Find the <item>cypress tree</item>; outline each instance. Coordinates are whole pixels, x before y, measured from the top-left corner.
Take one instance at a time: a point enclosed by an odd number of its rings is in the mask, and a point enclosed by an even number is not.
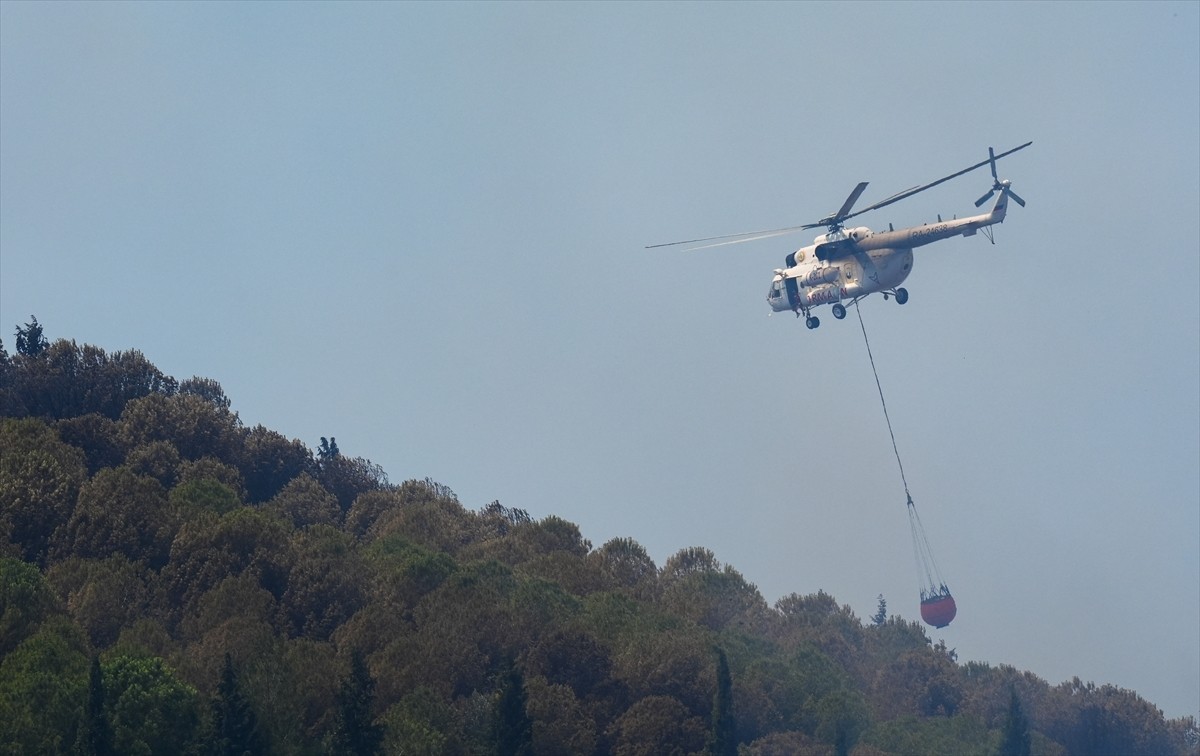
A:
[[[496,753],[508,756],[528,756],[533,753],[532,746],[532,723],[526,711],[527,696],[522,673],[514,666],[510,666],[503,677],[496,707],[494,731]]]
[[[733,713],[731,677],[725,652],[718,646],[715,650],[717,657],[717,685],[713,703],[712,716],[712,724],[708,749],[710,756],[736,756],[737,750],[736,725]]]
[[[98,657],[93,656],[89,675],[88,698],[85,706],[84,719],[72,751],[77,756],[110,756],[114,753],[111,728],[104,710],[105,696],[102,671]]]
[[[1003,729],[999,751],[999,756],[1031,756],[1031,740],[1028,728],[1028,722],[1022,710],[1014,688],[1010,688],[1010,705]]]
[[[217,695],[212,704],[213,752],[219,756],[240,756],[266,753],[266,745],[258,727],[254,712],[240,690],[230,654],[226,653],[224,657],[224,665]]]
[[[344,681],[338,695],[338,716],[332,739],[332,751],[339,753],[352,754],[356,756],[372,756],[378,752],[383,739],[383,728],[373,723],[372,714],[375,682],[370,675],[360,650],[353,650],[351,658],[351,669],[349,677]]]

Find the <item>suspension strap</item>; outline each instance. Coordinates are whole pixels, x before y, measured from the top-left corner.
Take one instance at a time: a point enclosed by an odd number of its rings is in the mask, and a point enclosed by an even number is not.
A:
[[[911,509],[914,505],[908,488],[901,459],[899,454],[883,394],[867,336],[857,299],[854,303],[864,338],[865,343],[876,383],[889,433],[907,498],[907,504]]]

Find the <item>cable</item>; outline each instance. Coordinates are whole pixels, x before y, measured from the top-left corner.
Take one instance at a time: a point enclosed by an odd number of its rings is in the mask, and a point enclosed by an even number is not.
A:
[[[897,461],[907,500],[908,506],[913,507],[912,498],[907,485],[903,467],[896,443],[878,375],[865,329],[858,302],[856,299],[855,306],[875,379],[893,448]]]
[[[920,587],[921,601],[948,592],[929,546],[926,534],[910,494],[883,393],[858,302],[854,302],[881,402],[882,407],[905,492],[910,523],[910,527],[919,582],[923,576],[925,580]]]

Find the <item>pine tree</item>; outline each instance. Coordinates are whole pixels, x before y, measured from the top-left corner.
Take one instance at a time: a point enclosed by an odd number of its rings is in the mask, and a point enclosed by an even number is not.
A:
[[[256,718],[252,709],[240,691],[237,678],[230,655],[226,653],[224,657],[224,665],[217,696],[212,703],[213,753],[222,756],[243,756],[247,754],[262,754],[267,752],[263,736],[258,730]]]
[[[1028,728],[1028,722],[1021,708],[1019,700],[1014,689],[1010,689],[1010,707],[1003,728],[999,752],[999,756],[1031,756],[1031,740]]]
[[[383,728],[373,723],[372,716],[375,682],[369,673],[361,653],[357,650],[352,652],[350,676],[343,682],[338,695],[338,713],[334,732],[331,738],[331,752],[351,754],[355,756],[369,756],[378,753],[383,737]]]
[[[714,696],[712,714],[712,725],[708,747],[708,756],[736,756],[737,748],[736,727],[733,710],[731,677],[726,656],[722,648],[717,647],[717,686]]]

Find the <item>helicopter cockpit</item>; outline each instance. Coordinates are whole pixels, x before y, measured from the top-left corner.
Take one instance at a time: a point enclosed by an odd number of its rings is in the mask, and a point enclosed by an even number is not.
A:
[[[767,294],[767,300],[773,311],[779,312],[791,309],[792,307],[788,293],[788,283],[792,283],[792,279],[785,279],[782,268],[775,271],[775,275]]]

